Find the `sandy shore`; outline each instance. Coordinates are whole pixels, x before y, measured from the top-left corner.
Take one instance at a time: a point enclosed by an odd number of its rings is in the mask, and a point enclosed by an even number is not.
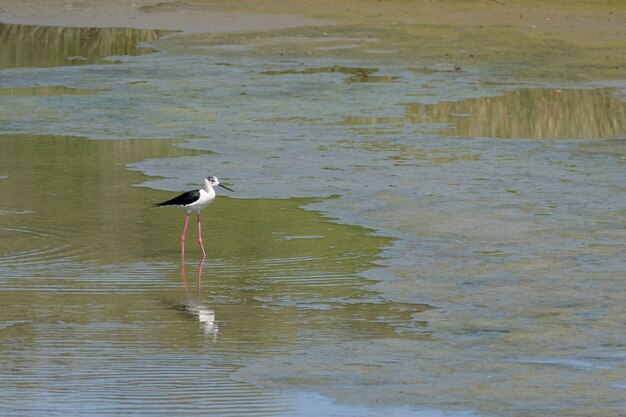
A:
[[[567,30],[573,32],[593,31],[598,34],[609,32],[623,33],[626,22],[626,4],[615,1],[590,3],[577,0],[565,1],[561,0],[549,1],[525,0],[512,2],[503,0],[463,1],[430,0],[414,1],[375,1],[347,0],[343,1],[321,0],[314,2],[303,0],[286,1],[282,0],[234,0],[227,3],[208,0],[109,0],[105,2],[97,0],[0,0],[0,22],[9,23],[86,27],[123,27],[143,29],[183,30],[197,32],[226,32],[264,30],[304,26],[328,25],[337,20],[346,23],[367,22],[374,26],[391,22],[399,24],[450,24],[505,25],[534,28],[539,32],[547,30]]]
[[[305,0],[232,0],[228,2],[219,2],[212,0],[30,0],[0,0],[0,22],[26,24],[83,27],[120,27],[144,29],[182,30],[192,32],[242,32],[334,24],[365,24],[373,28],[389,24],[410,25],[497,26],[507,26],[529,29],[541,34],[549,33],[557,37],[564,31],[569,36],[599,38],[614,41],[626,35],[626,3],[617,1],[593,2],[578,0],[555,0],[551,1],[531,0],[512,1],[508,0],[431,0],[411,1],[325,0],[313,2]]]
[[[164,2],[157,0],[108,0],[104,2],[96,0],[24,0],[20,1],[0,0],[0,22],[22,24],[79,27],[119,27],[141,29],[181,30],[187,32],[205,32],[220,33],[280,29],[304,26],[328,25],[331,21],[307,17],[282,11],[278,13],[252,13],[226,10],[222,7],[215,6],[208,2],[186,2],[182,1]]]
[[[488,67],[502,73],[520,78],[562,80],[623,79],[626,66],[626,2],[615,0],[592,2],[581,0],[385,0],[317,0],[230,0],[226,3],[210,0],[50,0],[0,0],[0,22],[24,24],[78,27],[156,29],[211,34],[211,44],[237,45],[240,50],[253,49],[258,53],[277,54],[281,57],[315,55],[338,57],[385,55],[387,62],[449,63],[461,67]],[[315,40],[325,44],[279,44],[285,38]],[[349,41],[329,43],[332,39]]]

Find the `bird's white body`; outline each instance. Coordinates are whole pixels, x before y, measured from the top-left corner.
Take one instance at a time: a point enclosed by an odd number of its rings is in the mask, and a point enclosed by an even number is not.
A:
[[[199,211],[207,206],[214,200],[216,195],[214,188],[206,177],[204,181],[205,185],[205,189],[198,189],[199,194],[199,198],[194,202],[180,207],[186,210],[190,213],[194,211],[200,212]]]
[[[196,210],[198,213],[215,199],[216,195],[215,191],[213,187],[218,186],[225,188],[232,192],[228,187],[221,185],[217,177],[211,176],[204,179],[204,188],[188,191],[170,200],[155,205],[158,206],[167,206],[180,208],[186,210],[188,214]]]

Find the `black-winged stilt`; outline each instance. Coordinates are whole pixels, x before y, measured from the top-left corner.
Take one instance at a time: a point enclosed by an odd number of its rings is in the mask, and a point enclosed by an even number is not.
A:
[[[219,183],[218,177],[210,176],[204,179],[204,189],[191,190],[169,200],[159,203],[153,205],[156,206],[171,206],[181,208],[186,210],[186,217],[181,239],[181,250],[183,266],[184,269],[184,259],[185,239],[190,214],[193,210],[197,212],[198,226],[198,239],[203,255],[203,260],[206,255],[201,235],[200,211],[214,200],[216,195],[213,186],[219,186],[233,192],[233,190]]]

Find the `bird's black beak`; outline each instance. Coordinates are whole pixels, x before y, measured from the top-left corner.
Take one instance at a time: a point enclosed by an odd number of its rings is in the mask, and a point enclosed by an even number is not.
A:
[[[219,186],[229,191],[234,192],[233,190],[221,184],[218,184]]]

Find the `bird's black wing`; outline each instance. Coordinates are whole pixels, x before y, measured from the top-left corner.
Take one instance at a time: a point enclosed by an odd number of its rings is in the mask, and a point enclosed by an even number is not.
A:
[[[185,206],[192,203],[196,201],[200,198],[200,190],[193,190],[184,193],[178,196],[164,202],[154,204],[154,206],[165,206],[172,205]]]

